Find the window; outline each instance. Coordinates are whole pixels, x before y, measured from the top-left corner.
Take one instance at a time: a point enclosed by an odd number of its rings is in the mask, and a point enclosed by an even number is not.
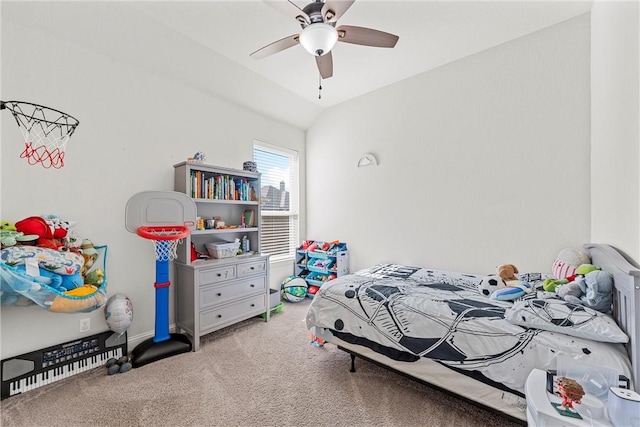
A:
[[[261,174],[261,187],[260,196],[262,227],[261,236],[261,252],[271,254],[271,261],[294,259],[298,240],[298,152],[258,141],[254,141],[253,156],[258,170]]]

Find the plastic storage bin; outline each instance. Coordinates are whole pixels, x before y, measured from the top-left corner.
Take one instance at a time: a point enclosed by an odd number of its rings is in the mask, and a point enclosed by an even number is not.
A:
[[[218,259],[236,257],[240,244],[239,240],[238,242],[222,243],[218,242],[214,242],[206,243],[205,246],[209,254],[214,258]]]

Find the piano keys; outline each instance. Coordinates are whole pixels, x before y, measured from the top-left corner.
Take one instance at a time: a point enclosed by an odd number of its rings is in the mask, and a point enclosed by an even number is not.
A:
[[[69,377],[88,370],[104,365],[108,359],[120,357],[127,354],[127,333],[119,334],[108,331],[88,337],[10,358],[1,361],[1,398],[4,399]]]

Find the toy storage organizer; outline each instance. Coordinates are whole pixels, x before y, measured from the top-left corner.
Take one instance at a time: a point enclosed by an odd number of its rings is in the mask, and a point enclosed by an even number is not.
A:
[[[304,279],[309,286],[315,286],[320,287],[326,282],[338,277],[349,274],[349,263],[347,245],[346,243],[332,243],[327,250],[323,250],[315,248],[314,244],[321,248],[324,242],[320,241],[308,241],[308,248],[313,250],[303,249],[303,246],[298,247],[296,252],[295,271],[295,275]],[[309,297],[313,297],[313,293],[309,293]]]
[[[31,306],[35,304],[49,311],[65,313],[91,312],[103,306],[106,302],[106,288],[107,284],[106,263],[107,246],[95,246],[98,255],[92,266],[86,271],[85,275],[99,269],[104,273],[103,278],[98,288],[90,294],[79,296],[70,295],[48,286],[48,278],[31,276],[18,268],[21,262],[14,259],[10,260],[5,257],[0,262],[0,295],[2,304],[17,306]],[[39,267],[42,272],[46,261],[41,260]],[[29,246],[21,246],[25,253],[29,253]]]

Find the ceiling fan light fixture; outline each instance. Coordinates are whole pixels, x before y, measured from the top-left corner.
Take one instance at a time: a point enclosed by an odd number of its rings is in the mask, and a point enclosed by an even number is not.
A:
[[[309,53],[315,56],[321,56],[331,51],[338,39],[338,33],[334,26],[324,23],[314,23],[305,27],[299,35],[299,42]]]

